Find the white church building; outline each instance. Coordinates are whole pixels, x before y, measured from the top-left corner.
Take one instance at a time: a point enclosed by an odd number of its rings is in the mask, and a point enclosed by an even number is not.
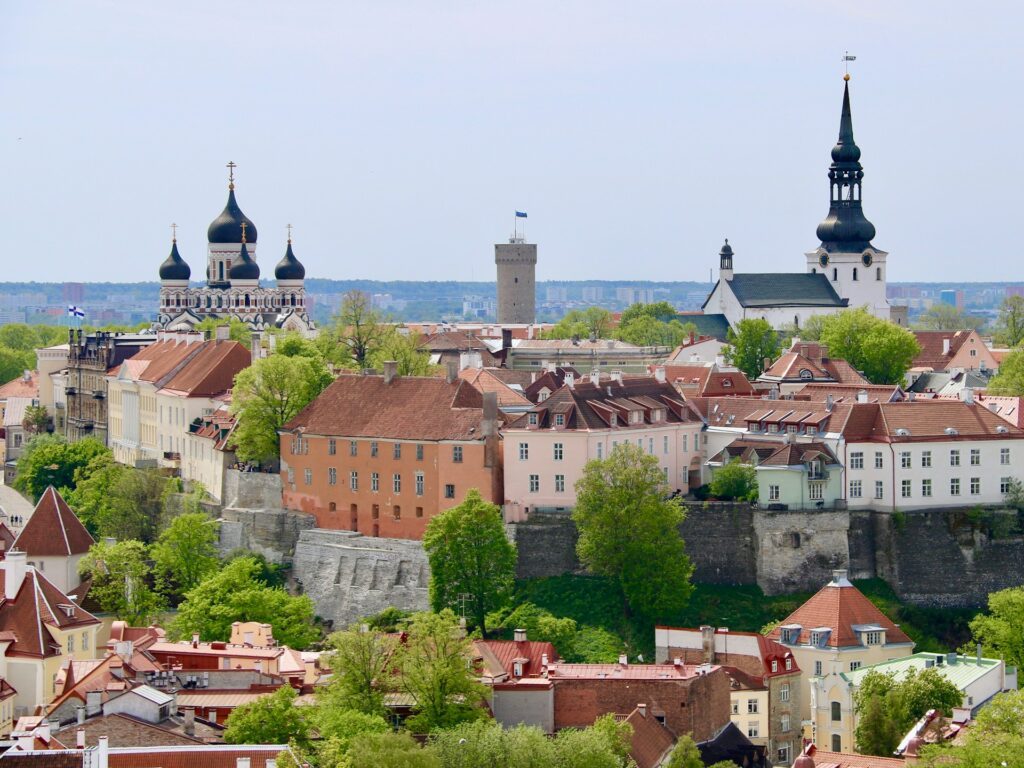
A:
[[[904,308],[891,308],[886,297],[886,252],[874,247],[875,226],[864,216],[862,208],[862,182],[864,174],[860,160],[861,151],[854,141],[847,74],[845,85],[838,142],[831,152],[832,161],[829,171],[830,203],[828,215],[817,227],[818,248],[806,254],[806,271],[801,273],[738,273],[734,271],[734,252],[727,239],[721,250],[719,279],[703,306],[704,314],[721,314],[732,328],[742,319],[765,319],[775,329],[802,326],[810,316],[835,313],[848,308],[866,307],[876,317],[905,324]]]

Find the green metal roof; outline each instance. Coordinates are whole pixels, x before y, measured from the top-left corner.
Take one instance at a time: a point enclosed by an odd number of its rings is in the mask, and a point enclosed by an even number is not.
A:
[[[956,655],[956,664],[950,664],[944,654],[921,652],[912,655],[860,668],[855,671],[841,673],[841,677],[855,686],[859,686],[865,675],[871,671],[894,674],[898,681],[903,678],[910,669],[922,671],[927,668],[926,661],[935,661],[934,669],[962,691],[988,673],[1000,663],[998,659],[981,658],[980,663],[976,656]],[[936,660],[940,655],[944,661],[940,666]]]

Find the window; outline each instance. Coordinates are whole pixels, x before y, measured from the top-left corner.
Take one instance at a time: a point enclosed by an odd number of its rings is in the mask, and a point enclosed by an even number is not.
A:
[[[648,441],[648,453],[653,455],[654,451],[654,438],[649,436]]]
[[[910,498],[912,490],[911,491],[912,481],[909,479],[905,479],[901,481],[901,498]]]
[[[397,494],[401,492],[401,476],[398,472],[393,475],[393,492]]]
[[[771,663],[771,669],[773,673],[778,671],[778,661],[773,659]]]
[[[424,457],[424,446],[421,444],[416,444],[416,461],[422,461]]]
[[[688,434],[683,434],[682,437],[682,452],[688,452]]]
[[[371,475],[371,489],[374,493],[379,491],[379,473],[373,472]]]
[[[424,493],[424,473],[420,472],[415,473],[415,492],[417,496],[422,496]]]
[[[74,635],[69,635],[67,639],[67,652],[72,654],[75,650],[75,639]]]
[[[786,670],[791,670],[793,665],[793,661],[792,658],[786,658],[785,662],[785,666]]]
[[[1000,494],[1006,494],[1010,492],[1011,484],[1011,478],[1007,477],[1002,477],[1000,480]]]
[[[519,460],[523,461],[528,460],[529,456],[529,448],[528,443],[518,443]]]
[[[858,268],[854,266],[852,276],[853,281],[858,281]]]
[[[295,473],[294,468],[289,467],[287,471],[287,476],[289,484],[295,484]]]
[[[350,456],[354,457],[358,455],[358,443],[355,441],[350,441],[349,446],[349,450]]]
[[[455,499],[455,484],[445,484],[445,499]],[[417,509],[422,509],[421,507]],[[422,516],[422,513],[419,515]]]
[[[1000,448],[1000,465],[1010,465],[1010,448],[1006,447]]]
[[[911,456],[911,452],[907,451],[902,451],[900,454],[901,468],[912,468]]]
[[[312,483],[313,474],[312,469],[305,469],[304,474],[304,480],[306,485],[311,485]]]
[[[358,480],[358,472],[354,470],[350,472],[350,489],[353,491],[358,491],[359,487]]]
[[[757,738],[759,735],[759,726],[758,722],[754,721],[750,721],[748,724],[747,733],[748,737],[753,738]]]
[[[972,477],[970,480],[970,495],[979,495],[981,492],[981,483],[980,478],[976,477]]]
[[[849,494],[850,498],[862,498],[862,480],[852,480],[849,484]]]
[[[663,438],[663,454],[666,455],[669,453],[669,445],[670,439],[668,435],[664,435]]]
[[[783,714],[780,719],[781,720],[780,724],[782,732],[789,732],[791,725],[791,720],[789,714]]]
[[[921,493],[922,497],[932,497],[932,479],[923,479],[921,486]]]
[[[883,460],[883,456],[882,452],[875,452],[874,457],[874,465],[876,469],[881,469],[884,467]]]
[[[529,477],[529,492],[534,493],[539,492],[539,475],[535,474],[531,474]]]
[[[603,459],[603,443],[598,443],[596,447],[597,447],[596,457],[599,459]]]
[[[378,454],[378,444],[375,440],[370,443],[371,457],[376,457]]]
[[[565,418],[564,414],[560,413],[555,415],[555,426],[564,426],[565,422]]]
[[[336,455],[336,439],[330,438],[328,441],[328,455]]]
[[[960,454],[959,450],[950,450],[950,466],[960,466]]]
[[[423,517],[423,507],[416,507],[415,510],[415,515],[418,519]]]
[[[554,478],[555,491],[558,493],[563,493],[565,489],[565,476],[561,474],[556,474]]]
[[[831,719],[833,722],[837,722],[841,721],[842,717],[841,712],[841,706],[840,702],[831,702]]]
[[[768,427],[768,432],[771,433],[777,433],[780,427],[776,424],[769,424]]]
[[[452,457],[453,463],[461,463],[463,460],[463,447],[458,445],[452,447],[453,452]]]
[[[819,501],[823,499],[824,482],[809,482],[809,500]]]
[[[863,469],[864,463],[864,454],[860,451],[850,453],[850,469],[856,469],[858,470]]]
[[[534,412],[530,412],[528,416],[528,421],[529,425],[534,426],[538,425],[538,413]]]
[[[950,478],[950,494],[954,496],[960,495],[960,478]]]
[[[328,470],[328,481],[329,485],[336,485],[337,479],[337,469],[331,466]]]
[[[884,498],[884,481],[875,481],[875,493],[874,498],[879,500]]]
[[[82,650],[89,650],[89,632],[83,632],[81,639],[81,646]]]
[[[820,677],[822,674],[822,662],[819,660],[814,662],[814,675]]]
[[[861,666],[861,661],[851,661],[849,664],[849,668],[850,672],[858,670]]]
[[[865,645],[877,645],[881,644],[881,632],[877,631],[870,631],[865,634]]]
[[[970,449],[970,465],[975,466],[980,466],[981,462],[981,454],[980,449]]]
[[[398,505],[394,505],[392,511],[394,521],[395,520],[401,520],[401,507]]]
[[[780,701],[787,702],[790,700],[790,683],[785,683],[780,686]]]
[[[401,443],[393,443],[393,458],[397,460],[401,458]]]
[[[553,461],[563,461],[563,443],[554,443],[553,448]]]
[[[838,734],[833,734],[831,737],[831,747],[833,752],[842,752],[841,736]],[[834,706],[838,706],[838,704],[834,704]]]
[[[791,745],[787,742],[779,745],[777,749],[777,759],[776,764],[781,765],[790,765],[791,761]],[[788,723],[788,716],[784,716],[785,718],[784,722]]]
[[[733,700],[731,704],[731,708],[732,714],[739,714],[739,705],[738,701]]]
[[[757,699],[747,699],[747,710],[748,714],[754,714],[758,713],[759,709],[759,704]]]
[[[778,501],[780,497],[780,485],[769,485],[769,501]]]

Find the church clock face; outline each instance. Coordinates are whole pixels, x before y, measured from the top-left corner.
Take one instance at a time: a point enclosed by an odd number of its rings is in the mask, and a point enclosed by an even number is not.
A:
[[[870,253],[865,253],[862,257],[862,261],[865,267],[870,267],[873,261],[873,259]]]
[[[824,253],[819,256],[819,263],[821,267],[827,267],[829,262],[829,258],[827,254]]]

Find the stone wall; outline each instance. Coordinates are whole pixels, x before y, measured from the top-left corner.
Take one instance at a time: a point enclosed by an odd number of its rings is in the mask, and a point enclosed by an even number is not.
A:
[[[679,530],[686,544],[686,550],[695,568],[693,580],[700,583],[731,585],[754,584],[757,577],[757,546],[753,522],[755,511],[749,504],[691,502],[687,508],[687,516]]]
[[[754,533],[757,543],[757,582],[767,595],[803,591],[815,591],[830,580],[834,569],[847,569],[849,561],[849,547],[848,540],[850,521],[848,511],[776,511],[759,510],[752,516]]]
[[[225,470],[224,506],[240,508],[264,508],[279,509],[282,505],[282,485],[280,475],[276,474],[249,472],[241,472],[237,470]]]
[[[366,537],[354,532],[319,529],[307,529],[299,533],[294,559],[293,578],[302,591],[314,600],[317,614],[337,628],[344,628],[363,617],[377,613],[390,606],[412,611],[428,609],[429,565],[420,541]]]
[[[278,564],[291,562],[301,532],[315,527],[315,518],[311,515],[278,509],[251,509],[225,508],[221,515],[220,538],[220,548],[223,554],[242,549],[260,554],[269,562]]]
[[[516,577],[520,579],[550,577],[583,570],[575,551],[577,536],[576,528],[568,514],[548,514],[532,513],[528,521],[506,525],[507,536],[516,544],[518,555]]]

